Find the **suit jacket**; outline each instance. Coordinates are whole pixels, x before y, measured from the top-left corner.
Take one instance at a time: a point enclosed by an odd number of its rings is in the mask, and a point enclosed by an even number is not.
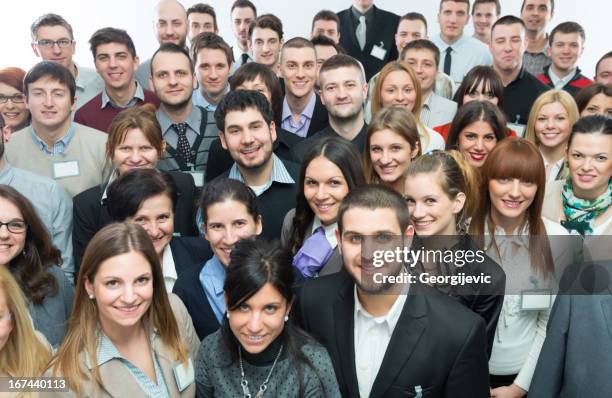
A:
[[[97,185],[80,193],[73,198],[73,232],[72,236],[75,265],[75,276],[78,275],[79,267],[87,245],[94,235],[103,227],[114,221],[110,216],[106,200],[102,201],[104,186]],[[195,191],[195,186],[193,178],[190,174],[178,172],[167,172],[172,178],[177,188],[178,197],[174,213],[174,229],[183,236],[197,236],[194,221]]]
[[[385,64],[398,58],[398,55],[395,43],[395,35],[400,17],[393,13],[378,8],[373,5],[373,16],[371,25],[367,25],[366,32],[366,41],[363,51],[360,47],[355,32],[357,27],[353,18],[351,8],[342,11],[337,14],[340,20],[340,45],[345,49],[347,53],[360,61],[364,66],[367,82],[374,75],[380,71]],[[386,53],[381,59],[371,55],[372,50],[375,45],[380,47],[381,42]]]
[[[206,261],[212,257],[213,253],[208,242],[204,238],[198,237],[173,237],[170,242],[170,247],[178,276],[192,266]]]
[[[415,386],[422,386],[424,397],[469,397],[474,398],[489,397],[488,370],[484,321],[480,317],[453,300],[426,286],[412,284],[405,304],[393,333],[380,368],[371,390],[370,398],[387,397],[414,397]],[[335,274],[306,281],[300,291],[295,312],[304,329],[320,340],[329,352],[343,397],[359,397],[355,363],[354,330],[354,281],[344,270]]]
[[[426,105],[429,107],[429,115],[424,118],[425,114],[422,107],[421,114],[421,119],[428,127],[432,128],[446,124],[451,122],[457,110],[457,103],[432,92]]]

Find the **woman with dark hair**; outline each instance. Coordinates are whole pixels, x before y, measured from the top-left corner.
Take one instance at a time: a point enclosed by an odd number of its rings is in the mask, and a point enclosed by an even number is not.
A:
[[[215,397],[257,396],[282,397],[341,397],[331,361],[326,349],[294,325],[290,313],[294,298],[293,288],[294,274],[291,265],[291,254],[280,246],[257,239],[240,241],[232,252],[224,287],[228,315],[220,330],[205,338],[201,343],[196,362],[195,375],[198,397],[204,398]]]
[[[573,256],[572,247],[562,238],[568,235],[567,231],[558,224],[542,217],[545,180],[545,170],[543,160],[536,146],[523,138],[507,138],[500,142],[489,155],[482,169],[480,191],[483,195],[480,205],[473,214],[468,231],[480,247],[505,271],[507,279],[504,301],[496,331],[489,367],[492,396],[504,392],[520,396],[526,395],[546,332],[546,328],[554,296],[552,292],[556,266],[561,266],[572,261]]]
[[[274,144],[274,153],[281,158],[292,161],[296,161],[291,149],[304,139],[281,128],[282,106],[283,97],[280,82],[278,78],[271,68],[254,62],[250,62],[242,65],[235,71],[230,80],[230,90],[250,90],[257,91],[263,94],[271,105],[275,121],[277,138]],[[227,150],[223,149],[218,138],[211,143],[209,151],[209,156],[205,175],[207,182],[211,181],[216,177],[232,167],[233,161]]]
[[[201,339],[216,331],[222,323],[226,309],[222,287],[225,281],[227,268],[230,260],[230,254],[236,242],[242,239],[248,239],[260,234],[262,230],[262,220],[257,205],[256,197],[253,191],[243,183],[234,179],[220,178],[207,184],[202,193],[200,201],[200,209],[203,217],[202,226],[205,238],[209,243],[214,254],[208,261],[194,265],[179,276],[173,290],[183,301],[192,317],[196,331]]]
[[[64,338],[74,296],[74,289],[61,268],[61,253],[52,244],[46,229],[38,217],[31,203],[22,195],[10,186],[0,184],[0,267],[5,266],[15,278],[28,301],[28,305],[34,328],[42,333],[53,347],[57,347]]]
[[[23,82],[26,72],[20,68],[16,67],[7,67],[0,70],[0,115],[3,119],[5,124],[4,133],[4,139],[8,140],[11,134],[29,125],[30,123],[30,113],[25,103],[25,98],[23,86]],[[0,139],[2,138],[2,134],[0,134]]]
[[[610,117],[612,117],[612,86],[599,83],[594,83],[580,90],[576,95],[575,99],[580,115],[585,116],[600,114]]]
[[[497,107],[486,101],[471,101],[460,108],[453,119],[450,129],[446,144],[446,150],[454,149],[459,151],[473,167],[480,168],[484,163],[488,155],[498,142],[502,140],[506,137],[506,123],[504,115]]]
[[[195,387],[193,377],[193,361],[199,344],[189,316],[180,299],[165,291],[163,273],[156,251],[148,236],[142,228],[132,223],[115,223],[105,227],[96,234],[87,248],[77,282],[75,302],[65,340],[50,364],[45,376],[61,377],[69,391],[65,393],[51,392],[52,396],[85,397],[169,397],[195,398]]]
[[[125,110],[115,117],[110,127],[106,147],[106,156],[114,169],[108,181],[99,186],[95,186],[75,196],[73,200],[74,221],[73,228],[73,246],[75,262],[75,269],[77,273],[86,246],[96,232],[112,220],[108,212],[107,201],[107,190],[110,183],[129,170],[142,168],[155,169],[163,156],[166,145],[161,134],[161,128],[155,114],[155,109],[151,104],[141,106],[133,107]],[[176,171],[165,172],[173,179],[178,191],[178,197],[174,209],[175,231],[182,236],[197,236],[194,222],[195,192],[195,186],[194,179],[190,174]]]
[[[342,259],[338,250],[335,232],[337,225],[337,216],[341,202],[351,189],[365,184],[361,159],[354,146],[347,140],[335,136],[316,141],[307,151],[302,162],[296,198],[296,208],[289,211],[284,220],[281,235],[281,241],[294,255],[293,264],[303,276],[308,278],[337,272],[342,269]]]
[[[168,292],[171,292],[174,284],[181,272],[193,265],[210,258],[210,250],[205,241],[197,237],[184,237],[174,236],[174,214],[173,209],[177,199],[176,187],[170,175],[154,169],[135,169],[123,174],[108,187],[108,211],[113,221],[120,222],[126,221],[136,223],[144,228],[152,242],[162,267],[165,286]]]

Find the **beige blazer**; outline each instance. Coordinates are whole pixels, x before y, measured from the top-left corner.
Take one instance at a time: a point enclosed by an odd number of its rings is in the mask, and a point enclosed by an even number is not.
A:
[[[99,370],[103,386],[102,389],[93,379],[82,383],[83,393],[80,397],[87,398],[147,398],[138,383],[124,364],[119,359],[113,359],[101,365]],[[169,392],[170,397],[191,398],[195,397],[196,393],[195,381],[181,392],[179,392],[173,369],[177,363],[172,356],[160,338],[153,340],[153,350],[157,356],[160,367]],[[170,302],[178,324],[181,336],[188,349],[193,367],[195,363],[195,357],[200,343],[198,339],[190,317],[182,301],[175,294],[169,294]],[[77,397],[73,391],[58,393],[42,393],[42,397]],[[81,352],[78,357],[86,370],[87,356],[86,352]],[[48,370],[45,376],[52,376]]]

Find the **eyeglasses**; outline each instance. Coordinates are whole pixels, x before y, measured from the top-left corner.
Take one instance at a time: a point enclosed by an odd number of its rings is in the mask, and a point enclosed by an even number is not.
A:
[[[17,94],[10,96],[0,95],[0,103],[2,104],[6,103],[10,100],[13,103],[23,103],[24,101],[24,95],[22,94]]]
[[[74,41],[75,40],[64,38],[56,41],[44,39],[34,41],[34,45],[35,44],[41,47],[48,48],[53,48],[56,44],[61,48],[66,48],[70,46]]]
[[[0,230],[5,224],[8,230],[8,231],[17,234],[21,234],[25,232],[27,228],[27,224],[25,223],[26,222],[13,220],[6,223],[0,222]]]

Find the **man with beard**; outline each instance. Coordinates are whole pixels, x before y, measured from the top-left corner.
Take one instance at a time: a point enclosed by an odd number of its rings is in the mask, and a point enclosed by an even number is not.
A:
[[[321,101],[327,110],[329,123],[327,127],[294,147],[294,155],[296,159],[302,159],[309,146],[319,139],[332,136],[340,137],[352,142],[360,154],[364,152],[367,126],[364,120],[363,104],[367,94],[367,86],[363,69],[357,60],[349,55],[338,54],[333,56],[323,63],[320,69],[319,78]]]
[[[391,246],[410,246],[414,230],[409,221],[408,209],[402,197],[390,188],[380,185],[366,185],[352,190],[344,199],[338,212],[338,227],[336,234],[344,265],[344,271],[306,281],[301,290],[293,312],[305,330],[320,340],[330,354],[342,396],[349,397],[425,396],[432,397],[489,397],[485,328],[483,320],[475,314],[448,297],[441,295],[424,285],[386,282],[375,276],[378,272],[384,276],[402,276],[403,264],[395,260],[378,266],[374,265],[374,251],[382,247],[392,251]]]
[[[202,187],[210,143],[218,136],[213,113],[192,104],[192,94],[196,84],[192,61],[184,48],[172,43],[165,43],[157,50],[151,59],[151,84],[161,103],[156,115],[162,129],[162,136],[166,143],[166,149],[163,157],[158,164],[158,169],[166,171],[186,171],[192,173],[197,186]]]
[[[285,214],[295,206],[296,182],[298,178],[299,165],[279,158],[273,152],[273,144],[277,137],[275,124],[270,104],[264,95],[257,91],[245,90],[230,92],[221,102],[214,113],[222,146],[229,152],[234,162],[231,168],[219,176],[239,180],[249,186],[257,197],[257,204],[262,216],[263,228],[262,235],[270,239],[279,239]]]

